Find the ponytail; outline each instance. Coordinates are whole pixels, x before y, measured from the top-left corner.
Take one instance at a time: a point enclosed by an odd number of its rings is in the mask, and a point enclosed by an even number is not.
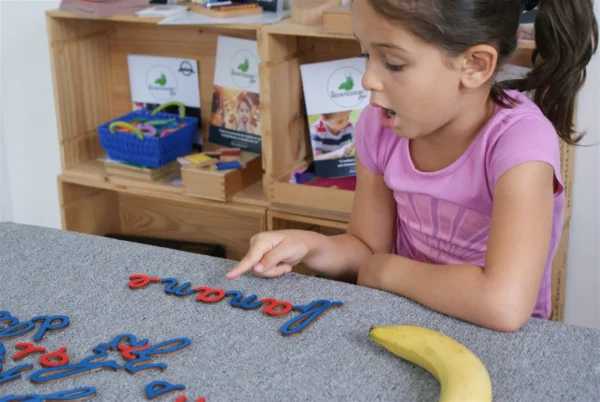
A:
[[[540,0],[538,13],[534,24],[536,47],[532,55],[533,70],[523,79],[503,82],[500,87],[493,90],[497,93],[502,89],[516,89],[520,91],[534,91],[534,100],[543,113],[553,124],[559,136],[568,144],[575,145],[583,136],[576,133],[574,118],[576,103],[576,97],[586,78],[586,67],[597,49],[598,35],[597,22],[595,18],[592,0]]]

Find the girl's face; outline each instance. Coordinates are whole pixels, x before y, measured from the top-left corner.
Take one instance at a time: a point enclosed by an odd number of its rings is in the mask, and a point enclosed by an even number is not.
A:
[[[396,24],[392,25],[387,20],[375,13],[367,0],[354,0],[352,7],[352,19],[355,35],[361,46],[361,52],[365,58],[366,65],[362,83],[363,87],[371,92],[370,103],[381,108],[383,126],[392,128],[396,135],[408,138],[417,138],[434,132],[451,122],[461,109],[460,101],[461,85],[461,70],[458,66],[458,59],[451,59],[446,56],[436,47],[421,40],[406,29]]]
[[[245,102],[242,102],[238,107],[238,115],[240,119],[240,120],[243,124],[247,124],[249,120],[250,113],[250,109],[249,105]]]

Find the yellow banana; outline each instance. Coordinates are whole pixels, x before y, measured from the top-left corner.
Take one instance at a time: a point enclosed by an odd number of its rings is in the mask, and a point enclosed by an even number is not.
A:
[[[455,340],[441,333],[423,327],[406,325],[395,325],[393,326],[378,326],[372,327],[369,334],[371,339],[392,353],[412,363],[420,366],[432,374],[440,383],[441,390],[439,402],[485,402],[492,401],[492,387],[489,375],[485,367],[476,355]]]

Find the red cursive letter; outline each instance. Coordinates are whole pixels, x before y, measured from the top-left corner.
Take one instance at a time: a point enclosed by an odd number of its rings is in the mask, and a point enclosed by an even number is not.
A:
[[[130,282],[129,280],[128,286],[132,289],[138,289],[143,288],[149,284],[151,282],[160,282],[160,278],[155,277],[151,277],[143,274],[133,274],[129,276]]]
[[[207,303],[212,303],[217,302],[221,300],[225,297],[225,291],[222,289],[206,287],[197,287],[193,290],[203,293],[200,293],[195,300]]]
[[[20,342],[15,344],[15,348],[23,350],[17,353],[13,356],[13,360],[15,361],[19,360],[32,353],[38,352],[39,353],[45,353],[46,349],[41,346],[36,346],[32,343],[28,342]]]
[[[271,316],[282,316],[288,314],[293,308],[292,304],[286,301],[281,301],[274,299],[270,298],[261,299],[261,302],[269,304],[261,311],[265,314]]]
[[[65,365],[69,363],[69,358],[66,352],[67,348],[63,346],[56,351],[40,356],[40,364],[45,367],[55,367]]]

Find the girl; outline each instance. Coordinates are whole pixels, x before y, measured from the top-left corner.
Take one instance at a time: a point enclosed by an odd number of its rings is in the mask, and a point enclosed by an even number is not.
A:
[[[541,0],[535,26],[536,42],[535,67],[525,79],[494,84],[495,72],[516,50],[519,18],[526,5],[524,0],[354,0],[352,7],[353,28],[367,62],[362,85],[371,92],[371,104],[363,112],[356,126],[357,185],[348,233],[330,238],[314,232],[291,230],[262,233],[253,237],[248,254],[226,276],[231,279],[250,269],[263,276],[274,277],[290,271],[293,265],[301,262],[324,277],[343,280],[405,296],[439,312],[495,330],[516,331],[532,316],[549,318],[551,263],[561,234],[564,199],[560,170],[559,137],[570,144],[578,142],[572,124],[576,94],[585,80],[585,68],[596,49],[598,31],[591,0]],[[535,103],[520,93],[535,90]]]

